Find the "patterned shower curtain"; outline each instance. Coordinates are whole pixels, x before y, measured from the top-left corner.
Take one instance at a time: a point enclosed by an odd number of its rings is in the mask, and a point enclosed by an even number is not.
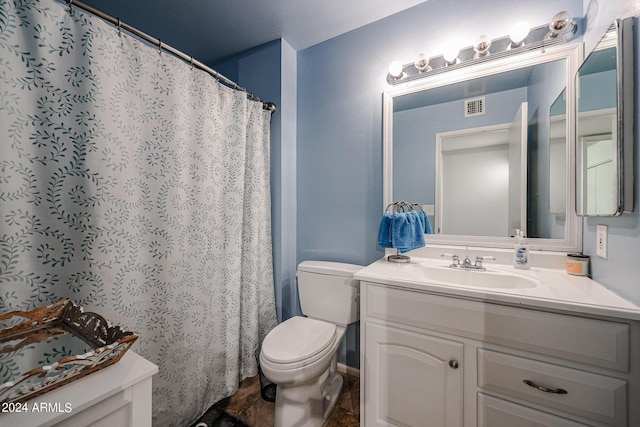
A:
[[[215,402],[235,391],[239,379],[258,372],[254,355],[263,337],[276,324],[271,249],[269,166],[269,112],[263,111],[261,103],[248,100],[246,94],[227,88],[205,73],[124,33],[95,17],[51,0],[0,0],[0,312],[30,309],[68,298],[141,336],[133,350],[160,366],[153,380],[154,426],[187,425]],[[11,380],[11,371],[1,368],[2,382]]]

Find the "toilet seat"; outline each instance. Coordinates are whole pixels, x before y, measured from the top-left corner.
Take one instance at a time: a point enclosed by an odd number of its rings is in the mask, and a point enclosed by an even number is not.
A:
[[[302,317],[293,317],[280,324],[267,334],[262,344],[262,354],[265,359],[273,364],[272,368],[284,370],[296,368],[311,364],[326,355],[332,348],[336,340],[336,325],[323,321]]]

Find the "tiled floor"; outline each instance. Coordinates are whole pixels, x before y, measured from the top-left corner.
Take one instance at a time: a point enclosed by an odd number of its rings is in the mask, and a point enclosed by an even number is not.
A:
[[[275,404],[263,400],[260,395],[259,377],[257,376],[243,380],[238,390],[234,395],[216,404],[203,416],[203,420],[211,424],[207,427],[225,426],[273,427],[274,409]],[[354,427],[359,426],[360,399],[360,386],[359,377],[343,374],[344,382],[341,394],[327,422],[324,427]],[[240,421],[234,425],[233,420],[229,421],[230,417]],[[226,418],[224,413],[230,416]],[[210,421],[213,417],[216,421]]]

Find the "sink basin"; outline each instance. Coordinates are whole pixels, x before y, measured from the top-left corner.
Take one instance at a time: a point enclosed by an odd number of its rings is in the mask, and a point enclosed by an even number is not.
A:
[[[537,281],[523,276],[506,273],[487,271],[480,271],[456,269],[445,267],[435,267],[416,265],[412,269],[415,274],[422,280],[444,282],[456,285],[460,285],[473,287],[490,288],[515,289],[532,288],[537,286]]]

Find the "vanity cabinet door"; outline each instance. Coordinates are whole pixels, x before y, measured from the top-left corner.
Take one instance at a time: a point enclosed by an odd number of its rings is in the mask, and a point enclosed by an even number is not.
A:
[[[374,323],[366,322],[365,366],[366,376],[364,395],[365,403],[364,426],[424,426],[426,422],[431,427],[454,427],[462,425],[463,357],[463,343]]]

